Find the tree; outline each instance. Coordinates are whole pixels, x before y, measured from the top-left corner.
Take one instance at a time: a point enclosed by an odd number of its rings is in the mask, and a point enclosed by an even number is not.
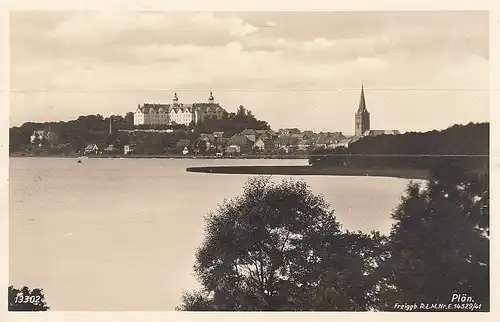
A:
[[[401,135],[381,135],[374,137],[364,137],[343,149],[324,151],[316,151],[310,161],[312,165],[325,165],[340,166],[345,162],[351,167],[371,167],[378,166],[396,168],[430,170],[435,167],[441,171],[447,167],[442,163],[457,163],[469,169],[482,169],[489,158],[489,123],[471,123],[466,125],[455,125],[445,130],[439,131],[431,131],[423,133],[408,132]],[[466,155],[475,157],[444,157],[444,155]],[[375,155],[371,157],[365,157],[370,154]],[[423,157],[424,154],[433,157]],[[323,153],[325,156],[316,156]]]
[[[382,266],[384,275],[380,310],[394,310],[395,303],[451,303],[452,294],[465,294],[472,297],[475,302],[482,305],[481,311],[489,311],[489,196],[488,175],[468,177],[463,173],[443,173],[436,178],[431,180],[423,187],[416,183],[410,184],[402,201],[392,216],[395,221],[390,237],[389,247],[391,256]]]
[[[273,182],[267,177],[257,177],[248,181],[241,196],[224,202],[215,213],[209,214],[206,219],[206,238],[196,254],[195,272],[203,287],[199,291],[183,294],[182,303],[177,310],[367,310],[374,305],[374,293],[377,281],[372,279],[370,272],[374,270],[374,263],[380,257],[378,243],[379,237],[341,231],[340,226],[333,215],[333,211],[323,198],[314,194],[303,181],[291,181]]]
[[[134,113],[132,112],[128,112],[124,118],[124,122],[127,128],[132,128],[134,124]]]
[[[240,105],[237,110],[236,116],[239,117],[243,117],[248,115],[247,112],[247,111],[243,105]]]
[[[46,311],[50,309],[46,302],[42,289],[34,288],[36,289],[30,289],[25,286],[21,289],[17,289],[12,286],[8,286],[8,311]]]
[[[208,149],[207,150],[208,144],[207,142],[203,140],[199,140],[198,142],[197,140],[197,148],[202,154],[206,154]]]

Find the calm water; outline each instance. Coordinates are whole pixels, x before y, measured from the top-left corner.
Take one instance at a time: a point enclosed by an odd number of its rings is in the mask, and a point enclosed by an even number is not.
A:
[[[195,250],[203,238],[204,215],[224,199],[239,194],[248,175],[216,175],[185,172],[185,167],[200,165],[282,165],[305,164],[307,160],[177,160],[155,159],[88,159],[79,164],[73,159],[41,158],[10,158],[10,284],[44,288],[48,304],[55,310],[171,310],[180,303],[181,290],[198,288],[198,284],[192,273]],[[387,233],[391,225],[390,212],[399,202],[407,180],[387,178],[310,176],[304,178],[316,193],[322,194],[335,210],[337,218],[346,229],[368,231],[376,229]]]

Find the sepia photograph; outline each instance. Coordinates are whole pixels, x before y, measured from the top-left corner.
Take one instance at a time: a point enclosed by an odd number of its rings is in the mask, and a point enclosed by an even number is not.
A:
[[[366,312],[490,312],[490,37],[489,12],[468,10],[410,11],[33,11],[9,11],[9,180],[8,311],[331,311]]]

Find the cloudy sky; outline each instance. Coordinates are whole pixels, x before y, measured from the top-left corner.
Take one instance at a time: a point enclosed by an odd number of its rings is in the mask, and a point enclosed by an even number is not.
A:
[[[334,130],[352,133],[354,125],[353,113],[357,110],[361,81],[364,83],[368,109],[371,113],[372,129],[424,130],[445,128],[452,124],[488,120],[488,12],[443,11],[435,12],[186,12],[46,12],[12,12],[10,18],[11,125],[19,125],[27,121],[54,121],[74,119],[80,115],[97,114],[125,114],[145,102],[171,102],[173,93],[178,91],[179,101],[186,103],[205,101],[211,89],[216,99],[227,111],[233,111],[241,104],[250,109],[260,118],[268,121],[273,128],[294,127],[319,131]]]

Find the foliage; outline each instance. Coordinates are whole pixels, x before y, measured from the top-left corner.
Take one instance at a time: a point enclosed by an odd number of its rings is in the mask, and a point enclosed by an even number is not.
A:
[[[203,286],[201,291],[183,294],[181,310],[366,310],[373,306],[376,282],[370,274],[382,250],[377,246],[383,237],[342,231],[329,206],[321,196],[315,196],[303,181],[274,183],[264,176],[249,180],[241,196],[223,203],[216,212],[207,216],[206,239],[196,254],[195,272]]]
[[[114,135],[110,137],[109,130],[110,118],[105,118],[99,114],[95,115],[80,116],[75,120],[64,122],[54,122],[36,123],[28,122],[19,127],[12,127],[9,132],[10,144],[10,152],[21,152],[27,149],[30,145],[30,137],[33,131],[45,129],[57,134],[59,145],[69,146],[71,152],[82,151],[87,144],[91,143],[95,143],[99,145],[110,144],[121,144],[115,140],[120,136],[115,133],[119,130],[132,129],[130,122],[130,113],[126,119],[118,115],[111,116],[112,128]]]
[[[487,166],[480,172],[468,171],[461,163],[449,164],[442,162],[432,169],[432,179],[424,183],[409,183],[400,204],[392,214],[394,223],[389,236],[384,236],[377,232],[367,234],[342,231],[329,206],[321,197],[313,194],[305,183],[292,181],[273,183],[267,178],[259,177],[249,181],[240,197],[227,201],[207,217],[205,240],[197,252],[195,272],[202,286],[201,290],[184,294],[178,310],[308,310],[397,311],[395,304],[418,304],[414,311],[422,310],[420,304],[450,304],[453,294],[465,294],[481,305],[480,311],[490,311],[489,260],[489,174]],[[457,312],[464,309],[451,308]],[[433,308],[438,311],[444,308]]]
[[[225,137],[229,137],[245,129],[268,130],[270,127],[267,122],[256,119],[251,111],[240,105],[238,108],[236,113],[232,113],[224,114],[221,119],[212,118],[208,118],[197,124],[195,131],[198,133],[211,133],[220,131],[225,133]]]
[[[471,123],[467,125],[455,125],[443,131],[433,131],[422,133],[411,132],[400,135],[382,135],[374,137],[365,137],[345,148],[340,148],[330,151],[315,151],[314,154],[323,156],[310,157],[310,164],[318,166],[328,165],[354,167],[390,167],[419,169],[443,168],[443,164],[458,163],[467,168],[472,169],[484,167],[489,155],[489,123]],[[460,157],[463,155],[471,155],[475,157]],[[441,157],[446,155],[456,157]]]
[[[46,311],[50,309],[46,302],[42,289],[34,288],[36,289],[30,289],[25,286],[21,289],[17,289],[12,286],[9,286],[8,291],[8,311]]]
[[[125,117],[114,115],[108,118],[98,115],[81,116],[74,120],[66,122],[25,123],[19,127],[12,127],[9,132],[9,149],[11,153],[24,152],[58,154],[69,154],[82,151],[87,144],[95,143],[100,146],[114,145],[119,151],[123,151],[123,145],[128,144],[137,145],[134,151],[140,154],[158,154],[178,152],[175,147],[178,140],[188,138],[194,143],[201,133],[212,133],[216,131],[224,131],[228,137],[247,128],[260,129],[269,129],[269,125],[263,121],[257,120],[251,111],[240,106],[236,113],[226,113],[222,119],[207,119],[200,123],[187,126],[182,124],[162,125],[145,125],[133,126],[133,112],[127,113]],[[30,137],[34,130],[48,130],[52,133],[56,133],[58,138],[58,145],[46,144],[46,142],[35,142],[30,145]],[[122,131],[131,129],[154,130],[173,130],[173,133],[148,132],[128,133]],[[111,117],[112,131],[110,136],[110,119]],[[40,148],[39,143],[43,143]]]

